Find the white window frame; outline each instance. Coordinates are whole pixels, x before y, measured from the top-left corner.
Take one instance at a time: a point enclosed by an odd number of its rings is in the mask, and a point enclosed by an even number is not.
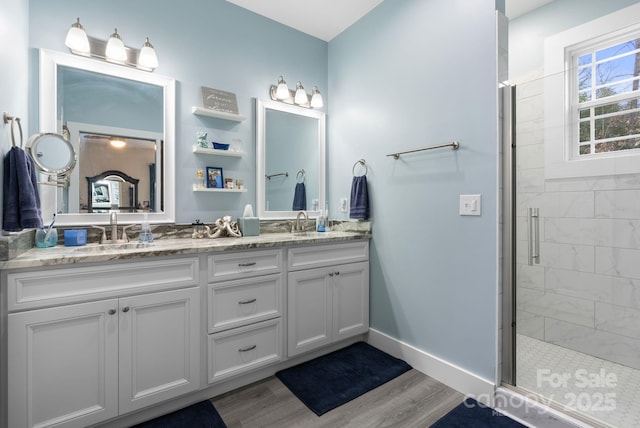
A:
[[[577,111],[573,111],[576,104],[573,99],[577,89],[571,86],[575,79],[571,74],[576,72],[572,59],[573,53],[581,50],[588,43],[594,46],[631,35],[640,30],[640,3],[639,3],[549,37],[545,41],[544,86],[544,117],[545,179],[599,176],[640,173],[640,152],[636,150],[613,152],[604,156],[577,156],[577,143],[574,141]]]

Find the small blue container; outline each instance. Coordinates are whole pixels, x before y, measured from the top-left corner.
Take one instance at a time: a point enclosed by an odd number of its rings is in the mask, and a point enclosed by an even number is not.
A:
[[[80,229],[76,230],[64,230],[64,246],[82,246],[86,245],[87,241],[87,229]]]
[[[212,142],[213,146],[214,149],[221,150],[228,150],[230,145],[231,144],[226,144],[214,142]]]

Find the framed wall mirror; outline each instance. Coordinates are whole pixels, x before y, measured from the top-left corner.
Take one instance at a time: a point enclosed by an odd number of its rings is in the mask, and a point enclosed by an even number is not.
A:
[[[260,218],[275,219],[295,218],[299,210],[303,209],[312,217],[318,215],[320,209],[324,207],[326,197],[325,192],[326,185],[325,174],[326,117],[324,112],[268,100],[256,99],[256,188],[257,214]],[[304,192],[301,197],[301,188]]]
[[[80,225],[105,224],[109,222],[109,210],[117,210],[120,223],[136,223],[141,221],[146,211],[151,222],[172,223],[175,219],[175,80],[169,78],[88,58],[44,50],[40,50],[40,132],[54,132],[69,135],[70,143],[77,154],[77,164],[71,174],[68,186],[55,188],[46,185],[40,187],[42,214],[55,213],[59,225]],[[123,175],[137,181],[133,199],[126,195],[126,204],[110,205],[109,209],[94,209],[88,177],[96,177],[106,171],[118,171]]]

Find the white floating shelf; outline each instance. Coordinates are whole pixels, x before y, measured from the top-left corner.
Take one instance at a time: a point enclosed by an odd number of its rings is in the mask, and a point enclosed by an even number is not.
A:
[[[241,193],[248,192],[246,188],[241,189],[237,189],[215,188],[198,188],[194,187],[193,190],[195,192],[203,192],[216,193],[214,192],[223,193]]]
[[[211,155],[225,156],[234,157],[241,157],[246,153],[242,152],[229,150],[222,150],[210,148],[205,148],[194,145],[193,148],[193,153],[197,153]]]
[[[237,114],[230,113],[194,106],[192,108],[192,113],[197,115],[204,116],[213,117],[215,118],[239,122],[245,121],[247,118],[244,116]]]

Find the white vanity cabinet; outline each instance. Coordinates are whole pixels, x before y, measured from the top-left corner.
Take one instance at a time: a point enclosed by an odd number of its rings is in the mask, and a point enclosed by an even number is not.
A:
[[[13,428],[30,427],[83,427],[193,391],[200,387],[200,298],[198,258],[174,258],[174,259],[31,271],[14,271],[6,274],[8,317],[8,426]]]
[[[283,342],[282,321],[284,269],[283,262],[283,249],[269,249],[209,255],[208,260],[207,315],[208,333],[208,383],[225,379],[281,361],[283,357]]]
[[[293,247],[288,250],[287,318],[288,336],[288,357],[294,356],[358,334],[367,333],[369,326],[369,278],[368,241],[350,242],[304,247]]]

